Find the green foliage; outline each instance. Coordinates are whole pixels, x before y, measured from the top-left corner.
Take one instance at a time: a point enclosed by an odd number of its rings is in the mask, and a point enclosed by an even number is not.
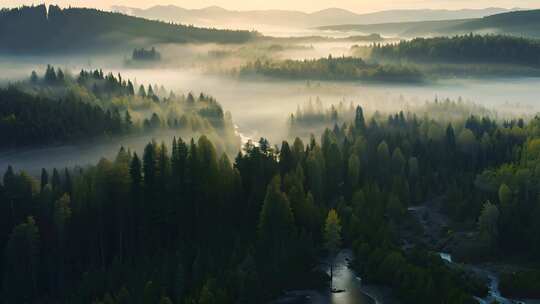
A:
[[[39,292],[38,278],[39,274],[40,235],[35,221],[33,217],[28,217],[26,221],[18,225],[13,229],[5,248],[5,261],[3,277],[3,297],[9,302],[15,303],[28,302],[36,298]]]
[[[511,190],[505,183],[501,184],[498,191],[498,195],[499,201],[501,204],[502,205],[507,205],[511,204],[512,200],[512,194]]]
[[[328,213],[328,215],[325,222],[324,231],[325,248],[328,252],[330,256],[334,256],[340,248],[341,244],[341,226],[339,218],[336,211],[332,208]]]
[[[315,270],[324,248],[334,254],[341,244],[354,250],[353,268],[368,282],[391,286],[404,303],[416,303],[420,297],[429,303],[472,303],[472,295],[483,296],[481,285],[457,269],[448,267],[440,258],[424,249],[403,247],[399,239],[400,227],[410,219],[405,212],[410,203],[420,204],[435,197],[445,197],[443,208],[455,222],[479,222],[478,229],[494,243],[492,255],[502,252],[513,254],[536,253],[539,248],[540,225],[534,219],[540,216],[537,165],[540,158],[538,118],[527,121],[499,121],[483,116],[467,115],[450,123],[403,113],[374,117],[368,121],[355,107],[347,120],[324,131],[318,142],[313,135],[307,144],[297,137],[292,145],[285,141],[279,149],[262,137],[257,143],[248,142],[233,161],[223,155],[209,138],[202,136],[187,142],[176,137],[171,144],[150,142],[141,155],[122,148],[113,161],[103,159],[97,164],[83,169],[42,171],[40,182],[8,166],[0,186],[0,245],[7,252],[1,269],[4,298],[30,303],[48,300],[73,303],[169,303],[264,303],[278,296],[282,290],[324,287],[325,275]],[[193,106],[209,97],[185,96],[186,105]],[[456,109],[457,104],[443,102],[438,106]],[[481,206],[488,200],[496,204]]]
[[[149,51],[144,48],[138,49],[134,49],[133,53],[132,54],[132,60],[137,61],[157,61],[161,60],[161,54],[154,48],[156,47],[152,47]]]
[[[540,297],[540,272],[537,270],[530,271],[522,271],[511,273],[505,273],[501,275],[500,284],[501,293],[506,297],[515,298],[529,298],[534,299]]]
[[[498,35],[475,35],[471,34],[462,36],[427,38],[417,38],[410,40],[405,40],[395,44],[389,44],[383,45],[377,44],[372,48],[371,57],[376,60],[405,63],[409,62],[430,63],[435,63],[439,62],[448,63],[482,63],[503,64],[540,65],[540,44],[538,41],[517,37]]]
[[[295,233],[294,221],[289,201],[285,193],[280,191],[281,181],[277,176],[269,184],[260,215],[258,230],[258,237],[260,244],[260,256],[269,264],[268,271],[271,271],[288,259],[292,238]]]
[[[57,141],[71,141],[85,137],[94,137],[107,134],[120,134],[122,130],[122,123],[118,112],[105,111],[98,107],[83,103],[69,98],[58,100],[53,100],[32,96],[11,87],[7,89],[0,89],[0,133],[4,139],[1,144],[2,148],[35,144],[51,143]]]
[[[87,71],[82,69],[76,78],[69,75],[62,76],[61,80],[56,76],[63,72],[49,65],[43,77],[26,82],[21,82],[0,91],[0,135],[7,139],[0,144],[0,149],[43,144],[75,142],[83,139],[120,136],[138,132],[154,132],[160,129],[182,130],[197,134],[205,134],[212,137],[221,150],[234,153],[237,149],[240,141],[235,132],[231,117],[224,112],[220,104],[213,98],[202,93],[196,99],[191,92],[186,96],[177,96],[162,87],[154,91],[149,84],[147,93],[142,85],[139,94],[135,96],[133,83],[129,80],[123,79],[121,75],[104,74],[102,70]]]
[[[411,67],[400,65],[390,65],[368,64],[359,58],[349,57],[340,57],[334,58],[330,56],[327,58],[323,58],[311,60],[307,60],[262,61],[258,60],[253,63],[249,63],[240,70],[240,76],[251,76],[255,74],[271,77],[291,79],[319,80],[348,81],[362,80],[367,81],[400,82],[423,82],[423,76],[419,71]]]
[[[497,207],[488,201],[484,205],[482,211],[478,220],[478,227],[481,239],[485,244],[488,248],[493,249],[494,246],[496,246],[498,237],[498,229],[499,211]]]

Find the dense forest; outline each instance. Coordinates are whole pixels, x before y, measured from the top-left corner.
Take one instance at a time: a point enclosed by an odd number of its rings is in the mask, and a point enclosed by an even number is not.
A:
[[[327,58],[323,58],[311,60],[282,60],[284,61],[259,60],[249,63],[241,68],[239,72],[240,76],[249,76],[258,75],[286,79],[345,81],[363,80],[368,81],[397,82],[422,82],[424,79],[422,73],[414,68],[401,65],[388,65],[370,64],[359,58],[347,57],[336,57],[328,56]]]
[[[0,244],[5,253],[2,269],[2,298],[13,303],[64,302],[69,303],[262,303],[277,296],[285,289],[323,288],[329,284],[326,274],[316,271],[317,260],[341,243],[336,239],[328,246],[328,235],[341,234],[343,246],[352,247],[355,255],[353,265],[365,281],[391,286],[403,303],[476,303],[473,296],[484,296],[488,289],[475,275],[454,267],[448,267],[428,245],[404,246],[401,236],[410,220],[406,209],[442,195],[446,212],[457,222],[472,222],[474,246],[462,252],[461,259],[484,259],[516,255],[538,264],[540,226],[535,219],[540,211],[539,190],[535,185],[540,148],[540,119],[501,121],[473,115],[447,122],[402,112],[386,116],[367,116],[361,107],[356,107],[353,119],[325,130],[320,139],[284,141],[278,149],[262,138],[257,144],[248,142],[232,162],[226,154],[219,156],[213,144],[205,136],[186,142],[177,138],[170,144],[150,142],[141,154],[121,148],[115,160],[102,159],[95,167],[42,171],[39,181],[9,166],[0,187],[1,224]],[[533,295],[538,289],[538,280],[517,286],[503,280],[505,292],[512,295]],[[510,274],[522,278],[539,276],[529,272]],[[462,107],[457,103],[441,103],[441,107]]]
[[[212,97],[202,93],[196,96],[192,93],[185,95],[178,95],[162,87],[138,84],[128,79],[123,79],[121,75],[106,74],[101,70],[81,70],[77,77],[48,65],[42,77],[33,71],[28,80],[13,84],[6,89],[0,90],[0,133],[3,139],[0,148],[9,148],[40,144],[62,143],[102,136],[126,135],[157,131],[163,129],[183,130],[194,133],[204,133],[219,143],[220,150],[236,151],[240,141],[236,135],[230,114],[224,112],[220,104]]]
[[[0,89],[0,134],[2,138],[0,148],[30,145],[72,140],[83,138],[92,138],[104,134],[117,135],[129,132],[133,125],[128,114],[122,116],[118,110],[110,111],[105,111],[98,106],[94,106],[71,99],[54,100],[33,96],[11,87],[7,89]]]
[[[534,66],[540,66],[540,41],[518,37],[498,35],[478,35],[470,34],[461,36],[428,38],[417,38],[407,41],[402,41],[396,44],[375,44],[371,49],[371,59],[384,62],[394,62],[405,63],[409,62],[428,63],[480,63],[503,64],[516,64]]]
[[[152,48],[148,50],[144,49],[146,48],[134,49],[132,55],[132,60],[137,61],[157,61],[161,60],[161,54],[154,48],[156,47],[152,47]]]
[[[209,29],[147,20],[120,14],[83,8],[70,8],[62,9],[54,5],[49,6],[39,5],[40,6],[23,7],[11,9],[1,9],[0,14],[0,51],[12,53],[14,52],[30,54],[39,53],[64,53],[70,51],[107,51],[115,48],[135,45],[142,40],[149,44],[164,43],[213,42],[218,43],[242,43],[253,39],[257,34],[252,32],[242,31]]]
[[[0,80],[0,304],[231,304],[284,304],[294,297],[308,303],[303,291],[327,299],[359,293],[382,295],[403,304],[486,304],[495,289],[508,299],[540,299],[540,114],[533,114],[536,105],[529,88],[539,81],[465,80],[460,76],[540,75],[540,41],[524,37],[539,35],[540,10],[495,15],[484,18],[333,27],[326,29],[379,29],[381,34],[350,36],[267,37],[253,31],[206,28],[149,20],[103,10],[40,5],[0,10],[0,52],[6,76]],[[114,62],[112,69],[121,69],[123,57],[125,72],[145,79],[154,74],[178,86],[188,83],[201,88],[212,88],[243,115],[236,128],[232,117],[215,98],[203,92],[167,88],[99,69],[74,70],[69,68]],[[384,31],[397,30],[400,34],[424,32],[425,37],[391,43]],[[339,286],[334,279],[336,259],[346,269],[353,286]],[[485,98],[496,109],[464,100],[431,98],[436,94]],[[43,66],[30,73],[27,60],[44,61],[45,56],[67,68]],[[348,56],[305,59],[330,49],[332,53],[351,51]],[[276,120],[291,103],[305,98],[310,101]],[[15,71],[29,74],[14,82],[7,78]],[[320,98],[335,98],[339,102],[326,106]],[[329,9],[319,16],[344,12],[339,9]],[[277,143],[262,137],[284,135]],[[521,37],[473,32],[490,33],[526,34]],[[431,37],[435,33],[459,35],[451,37]],[[209,13],[222,14],[222,9],[208,8]]]
[[[289,118],[289,135],[294,138],[298,136],[305,139],[309,138],[311,134],[320,134],[327,128],[332,128],[337,125],[352,121],[355,117],[355,105],[351,102],[347,103],[343,101],[335,105],[325,108],[320,97],[317,97],[314,102],[311,98],[307,103],[302,106],[298,106],[296,112],[291,114]],[[430,137],[436,137],[443,133],[444,129],[444,124],[452,123],[461,125],[465,123],[466,119],[472,116],[483,117],[490,117],[494,118],[498,117],[497,112],[472,102],[466,102],[461,99],[455,100],[446,99],[442,100],[436,98],[432,101],[411,103],[404,100],[397,100],[393,102],[403,107],[406,113],[413,113],[419,118],[427,118],[438,122],[437,126],[430,129]],[[390,112],[381,104],[376,106],[365,104],[363,107],[363,114],[366,118],[378,121],[385,120]]]

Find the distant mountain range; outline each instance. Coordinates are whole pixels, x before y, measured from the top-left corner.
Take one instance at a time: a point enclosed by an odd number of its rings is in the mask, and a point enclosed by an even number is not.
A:
[[[203,26],[234,27],[252,29],[262,25],[280,27],[311,28],[315,27],[340,24],[366,24],[396,22],[461,19],[479,18],[490,15],[517,10],[513,9],[496,8],[453,10],[432,10],[428,9],[414,10],[391,10],[365,14],[358,14],[344,9],[332,8],[312,13],[308,13],[296,11],[276,10],[234,11],[215,6],[199,9],[187,9],[176,6],[170,5],[168,6],[154,6],[147,9],[143,9],[121,6],[113,6],[111,10],[130,15],[151,19]]]
[[[441,35],[452,35],[470,33],[479,33],[484,34],[488,33],[499,34],[504,34],[536,38],[540,38],[540,10],[528,10],[524,11],[517,11],[492,15],[481,18],[437,21],[403,22],[372,24],[367,25],[363,24],[351,24],[328,26],[321,27],[318,29],[349,32],[354,31],[368,33],[377,33],[383,35],[388,35],[404,37],[432,36]]]

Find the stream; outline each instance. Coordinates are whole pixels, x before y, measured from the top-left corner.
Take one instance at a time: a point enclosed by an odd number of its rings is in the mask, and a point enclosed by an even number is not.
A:
[[[334,263],[334,273],[333,288],[342,292],[331,293],[330,291],[306,290],[299,290],[289,291],[270,304],[385,304],[385,300],[372,294],[368,291],[374,290],[363,285],[360,278],[356,274],[348,265],[353,258],[351,250],[343,249],[337,256]],[[488,279],[489,281],[489,288],[488,295],[484,298],[474,298],[481,304],[490,304],[496,301],[499,304],[523,304],[527,303],[519,300],[504,298],[499,289],[499,278],[493,271],[473,265],[460,264],[468,269]],[[451,264],[456,264],[452,259],[451,255],[447,253],[439,253],[440,258]],[[324,266],[325,272],[330,273],[329,266]]]
[[[482,276],[487,278],[489,282],[488,289],[489,287],[488,295],[484,298],[474,297],[481,304],[490,304],[494,302],[501,304],[524,304],[525,302],[513,299],[510,299],[503,297],[499,289],[499,279],[497,275],[493,272],[487,269],[478,266],[465,264],[461,264],[461,265],[474,272]],[[456,264],[453,260],[451,255],[447,253],[439,253],[439,256],[445,261],[452,264]]]
[[[352,250],[345,249],[339,252],[334,262],[334,267],[333,288],[342,292],[331,293],[330,290],[326,291],[310,290],[297,290],[287,292],[282,296],[271,304],[376,304],[381,302],[377,301],[375,296],[371,296],[362,285],[361,280],[351,268],[349,268],[349,263],[352,259]],[[329,266],[325,262],[324,270],[330,275]]]

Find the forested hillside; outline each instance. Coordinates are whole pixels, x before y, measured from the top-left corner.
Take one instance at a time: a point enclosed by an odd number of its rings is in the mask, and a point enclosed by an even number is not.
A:
[[[486,32],[528,37],[540,38],[540,10],[527,10],[521,11],[503,13],[472,20],[468,22],[454,25],[447,28],[446,33]]]
[[[106,111],[96,105],[86,104],[73,99],[55,100],[29,95],[12,87],[8,89],[0,89],[0,134],[2,138],[1,148],[23,146],[59,142],[106,135],[117,135],[129,132],[133,126],[128,116],[123,117],[118,110]]]
[[[374,45],[371,51],[371,58],[375,60],[395,62],[443,63],[480,63],[503,64],[516,64],[532,66],[540,66],[540,41],[530,39],[498,35],[470,35],[447,37],[425,38],[418,38],[408,41],[402,41],[396,44],[392,44],[382,45],[378,44]]]
[[[240,43],[248,41],[257,34],[246,31],[218,30],[153,21],[121,14],[82,8],[70,8],[62,9],[54,5],[48,6],[40,5],[29,7],[23,7],[12,9],[3,9],[0,13],[0,51],[5,52],[29,53],[33,54],[78,51],[103,51],[126,46],[136,46],[141,43],[147,44],[164,43],[212,42],[219,43]]]
[[[83,169],[43,171],[39,181],[9,166],[0,187],[0,244],[6,254],[2,264],[2,297],[13,303],[59,300],[66,303],[262,303],[279,295],[283,290],[323,287],[328,284],[326,276],[314,270],[317,259],[325,254],[328,224],[342,226],[343,245],[354,248],[356,258],[352,265],[362,273],[363,281],[391,286],[403,303],[456,303],[475,303],[473,296],[484,296],[488,289],[474,275],[445,265],[439,257],[422,246],[410,248],[401,244],[400,233],[408,221],[407,208],[443,194],[448,212],[457,221],[478,221],[475,243],[484,258],[501,255],[517,255],[536,262],[540,248],[538,226],[534,219],[540,210],[538,188],[526,186],[538,178],[535,167],[539,156],[538,141],[540,120],[536,118],[527,124],[520,120],[498,122],[487,117],[470,116],[447,123],[404,113],[369,119],[358,106],[353,120],[325,131],[318,142],[313,136],[306,144],[299,137],[292,143],[284,141],[278,150],[263,138],[255,145],[249,141],[232,163],[226,155],[219,156],[206,136],[190,143],[176,138],[171,145],[152,142],[139,154],[121,149],[115,160],[102,159],[96,166]],[[524,295],[526,291],[517,287],[511,293]],[[460,107],[452,104],[436,104],[432,107]]]
[[[262,61],[258,60],[242,67],[239,72],[240,76],[244,76],[249,77],[254,75],[258,75],[283,79],[314,80],[343,81],[356,81],[360,80],[369,81],[392,82],[421,82],[424,80],[421,72],[414,68],[400,65],[385,65],[373,63],[368,63],[360,58],[346,57],[330,57],[311,60],[294,60],[272,61],[268,60]]]
[[[396,36],[406,38],[413,38],[434,35],[440,35],[441,32],[450,27],[470,21],[470,19],[460,19],[458,20],[446,20],[424,21],[397,22],[366,24],[345,24],[320,27],[318,28],[322,30],[337,31],[349,32],[347,31],[356,31],[362,33],[377,33],[381,35],[393,37]]]
[[[511,35],[521,37],[536,38],[540,38],[540,10],[521,10],[523,11],[507,12],[491,15],[481,18],[446,20],[403,22],[362,24],[346,24],[320,27],[320,29],[326,30],[349,31],[357,31],[365,33],[378,33],[384,35],[388,35],[412,38],[419,37],[427,37],[437,35],[461,35],[470,33],[485,34],[489,33],[494,34]]]
[[[81,70],[76,77],[49,65],[42,77],[33,71],[28,80],[12,84],[6,89],[0,89],[0,134],[4,140],[0,144],[0,149],[45,144],[60,144],[92,139],[98,137],[105,137],[156,132],[165,129],[189,132],[193,134],[203,133],[217,141],[222,150],[235,151],[239,144],[230,115],[224,112],[220,104],[212,97],[201,93],[197,96],[190,92],[186,95],[177,95],[171,91],[167,91],[163,86],[138,84],[128,79],[123,79],[121,75],[106,74],[101,70]]]

